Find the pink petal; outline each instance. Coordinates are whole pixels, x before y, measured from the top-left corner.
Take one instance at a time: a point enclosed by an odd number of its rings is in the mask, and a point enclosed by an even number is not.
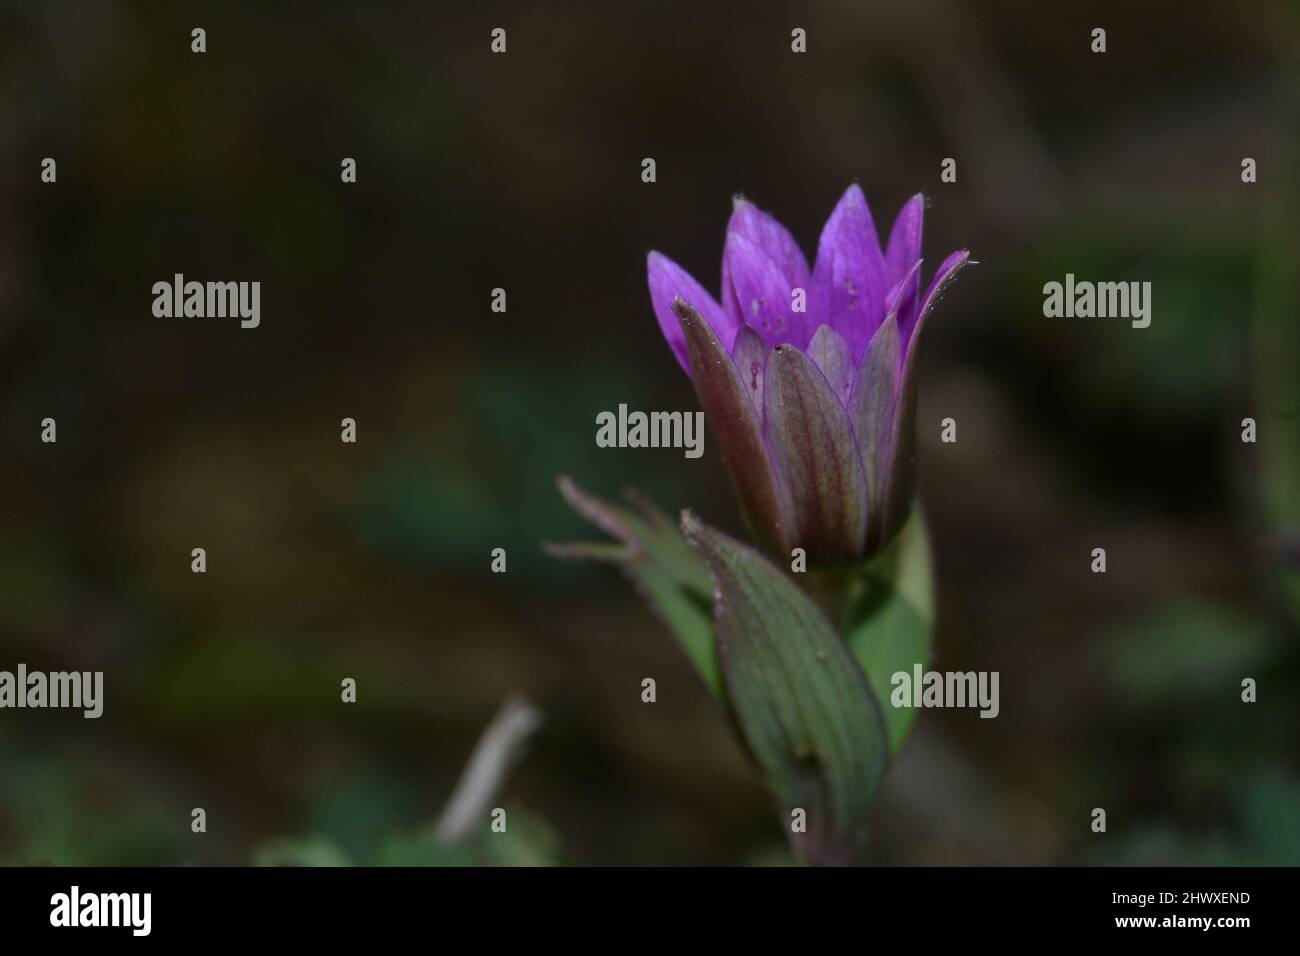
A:
[[[685,371],[690,375],[691,367],[688,348],[679,322],[673,308],[674,301],[679,297],[697,310],[728,348],[735,336],[736,324],[729,320],[716,300],[687,272],[666,256],[652,250],[647,257],[647,277],[652,306],[664,336]]]

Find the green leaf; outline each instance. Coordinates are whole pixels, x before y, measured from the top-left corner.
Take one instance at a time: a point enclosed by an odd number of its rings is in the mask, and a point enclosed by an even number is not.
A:
[[[780,802],[786,827],[791,825],[793,811],[805,810],[807,832],[791,834],[796,852],[809,863],[851,863],[860,847],[866,810],[889,762],[886,729],[880,708],[858,664],[820,609],[777,567],[753,549],[734,540],[686,513],[682,518],[685,536],[699,549],[711,568],[717,597],[714,612],[718,653],[731,711],[740,732]]]
[[[705,683],[719,700],[722,696],[722,686],[714,640],[711,613],[713,597],[708,567],[687,543],[678,527],[660,510],[632,489],[625,493],[636,509],[623,508],[590,496],[563,475],[556,481],[565,500],[579,513],[616,539],[620,543],[545,544],[546,551],[556,557],[611,563],[620,568],[663,621],[670,627]]]
[[[883,711],[891,753],[897,753],[916,714],[912,707],[895,707],[890,703],[891,677],[900,670],[911,674],[915,664],[927,665],[931,656],[934,609],[934,592],[928,536],[919,505],[892,545],[865,566],[854,585],[846,630],[847,641]]]

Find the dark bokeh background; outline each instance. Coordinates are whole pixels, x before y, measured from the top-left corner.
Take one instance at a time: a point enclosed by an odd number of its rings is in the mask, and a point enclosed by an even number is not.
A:
[[[925,0],[903,4],[505,3],[470,5],[36,3],[0,5],[0,669],[104,669],[107,712],[98,722],[67,712],[0,711],[0,862],[241,863],[272,858],[437,863],[427,835],[481,729],[509,693],[526,693],[547,720],[496,802],[510,809],[510,832],[484,860],[636,864],[782,861],[785,850],[764,792],[674,643],[613,572],[549,560],[539,543],[591,536],[553,489],[560,471],[607,497],[634,483],[670,510],[689,505],[725,528],[739,525],[715,447],[697,462],[670,451],[596,449],[597,411],[696,407],[689,385],[661,340],[644,288],[644,253],[657,247],[715,288],[731,194],[742,192],[786,222],[809,253],[840,191],[859,180],[884,224],[912,192],[928,195],[927,263],[966,245],[983,264],[962,276],[930,327],[919,414],[923,484],[939,574],[938,668],[1001,671],[1001,717],[925,711],[877,803],[872,858],[881,863],[1300,862],[1296,565],[1300,477],[1297,315],[1297,21],[1295,4],[1043,4]],[[234,320],[154,319],[150,286],[178,271],[198,280],[262,280],[262,327],[245,331]],[[1154,324],[1042,318],[1041,286],[1064,277],[1154,282]],[[958,418],[958,444],[937,442],[942,417]],[[339,443],[341,417],[358,419],[359,443]],[[1107,28],[1109,53],[1089,53],[1091,27]],[[509,573],[489,574],[491,548],[507,548]],[[1242,677],[1259,680],[1259,704],[1239,702]],[[42,157],[58,159],[58,184],[38,182]],[[359,703],[339,703],[343,676],[359,680]],[[1109,573],[1088,572],[1090,550],[1107,548]],[[359,183],[339,182],[342,157],[358,159]],[[508,54],[488,52],[494,26],[508,29]],[[1258,159],[1259,183],[1240,182],[1241,157]],[[58,419],[58,445],[39,442],[43,417]],[[640,703],[642,677],[658,679],[659,703]],[[1259,420],[1259,443],[1239,442],[1244,416]],[[208,30],[208,53],[189,53],[192,27]],[[809,53],[790,53],[792,27],[808,30]],[[208,833],[190,833],[190,808],[207,809]],[[208,549],[208,574],[189,572],[195,546]],[[508,289],[508,313],[488,310],[495,286]],[[1096,806],[1108,809],[1108,834],[1088,830]],[[958,159],[958,183],[938,180],[946,156]],[[644,156],[657,159],[658,183],[640,182]]]

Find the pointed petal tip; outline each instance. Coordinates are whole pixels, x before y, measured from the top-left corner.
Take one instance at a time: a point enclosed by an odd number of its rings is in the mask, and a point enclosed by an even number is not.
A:
[[[961,249],[951,253],[940,262],[931,278],[930,285],[922,299],[922,308],[948,285],[965,266],[976,263],[971,259],[969,250]]]
[[[639,555],[641,546],[634,533],[626,524],[615,508],[578,487],[569,476],[560,473],[555,480],[562,497],[573,510],[608,534],[621,542],[627,548],[629,555]]]
[[[581,498],[582,492],[567,474],[562,473],[555,476],[555,483],[563,499],[572,505],[577,499]]]
[[[680,323],[699,321],[703,321],[703,318],[698,311],[689,303],[679,296],[675,296],[671,306]]]
[[[689,508],[684,508],[680,516],[680,528],[685,539],[692,549],[699,552],[707,560],[711,561],[718,554],[720,549],[735,543],[727,534],[705,522]]]
[[[865,195],[858,180],[854,180],[845,190],[840,199],[841,204],[847,201],[861,201],[865,204],[866,200]]]
[[[695,551],[700,553],[707,559],[712,549],[708,537],[711,530],[707,524],[689,508],[684,508],[680,514],[679,525],[683,536],[690,547]]]
[[[969,250],[962,249],[952,253],[937,265],[936,271],[931,280],[931,289],[927,290],[926,297],[944,292],[947,287],[965,267],[977,263],[971,257]]]

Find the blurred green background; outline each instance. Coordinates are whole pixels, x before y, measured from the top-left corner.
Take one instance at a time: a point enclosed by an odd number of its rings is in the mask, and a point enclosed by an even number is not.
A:
[[[743,193],[787,223],[809,254],[839,193],[859,180],[883,228],[912,192],[928,195],[926,264],[963,245],[983,264],[963,275],[930,324],[919,407],[922,483],[939,574],[937,669],[1001,671],[1001,716],[924,711],[875,806],[875,863],[1300,863],[1300,582],[1300,300],[1296,279],[1300,24],[1295,4],[1100,3],[1080,5],[923,0],[905,3],[597,4],[32,3],[0,5],[0,668],[104,670],[105,714],[0,711],[0,862],[78,864],[267,862],[673,864],[782,862],[788,858],[765,792],[672,639],[613,572],[548,559],[539,543],[592,536],[554,491],[560,471],[607,498],[633,483],[670,511],[687,506],[729,530],[740,526],[715,447],[693,462],[677,451],[596,449],[599,410],[696,408],[690,386],[661,340],[645,291],[644,254],[662,249],[715,289],[732,194]],[[428,835],[483,727],[510,693],[530,698],[546,717],[495,803],[510,811],[509,833],[438,851]],[[152,317],[150,286],[177,271],[199,280],[261,280],[262,325]],[[1064,277],[1153,282],[1153,324],[1043,318],[1041,287]],[[937,442],[944,416],[958,418],[958,444]],[[42,157],[58,159],[58,184],[38,182]],[[1091,548],[1107,548],[1108,574],[1089,573]],[[358,184],[339,182],[341,158],[357,158]],[[358,444],[339,442],[342,417],[358,420]],[[57,418],[58,444],[41,444],[39,421]],[[808,30],[808,54],[790,53],[791,28]],[[1259,443],[1240,443],[1243,417],[1258,419]],[[190,833],[190,808],[206,808],[208,833]],[[339,702],[341,678],[358,680],[358,703]],[[495,26],[508,30],[508,54],[488,52]],[[1108,30],[1108,53],[1089,52],[1092,27]],[[942,158],[958,159],[958,183],[939,182]],[[190,550],[207,549],[208,574],[190,573]],[[508,550],[508,574],[489,573],[494,547]],[[206,28],[208,53],[190,53],[190,29]],[[1242,157],[1258,160],[1259,183],[1241,183]],[[1107,808],[1108,833],[1090,832],[1091,808]],[[493,287],[508,290],[507,314],[488,310]],[[1239,701],[1245,676],[1259,681],[1259,703]],[[640,703],[645,676],[657,678],[658,703]],[[645,156],[657,160],[658,182],[640,182]]]

